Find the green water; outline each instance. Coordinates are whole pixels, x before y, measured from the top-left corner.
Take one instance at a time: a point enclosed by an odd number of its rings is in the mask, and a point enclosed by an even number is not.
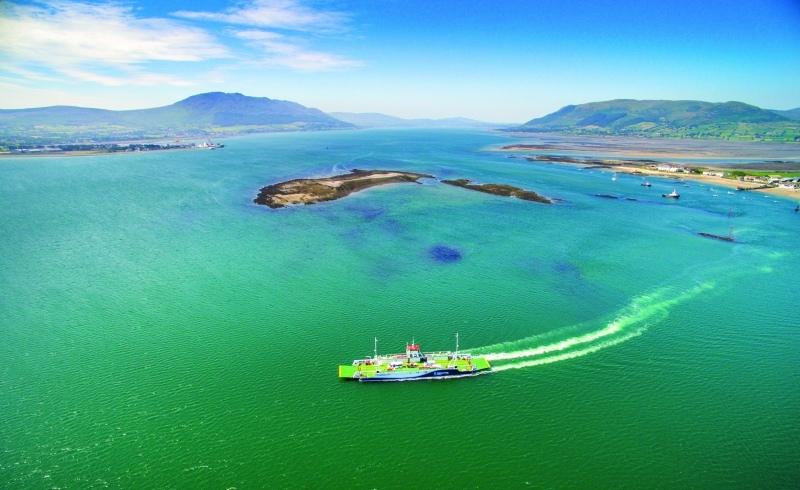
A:
[[[487,149],[507,141],[504,135],[465,131],[372,131],[258,135],[229,140],[224,149],[90,157],[5,159],[0,162],[0,480],[3,488],[450,488],[520,488],[591,487],[793,488],[800,486],[800,259],[800,220],[791,201],[754,194],[713,196],[705,187],[655,179],[647,190],[637,177],[586,170],[509,158]],[[334,202],[274,211],[251,203],[260,186],[297,177],[330,175],[351,168],[397,169],[520,186],[567,201],[551,206],[470,192],[431,181],[374,188]],[[457,331],[463,348],[492,358],[496,372],[470,379],[371,385],[338,381],[336,366],[371,354],[375,336],[381,352],[399,351],[413,338],[425,349],[452,349]],[[461,259],[442,263],[430,253],[438,245],[457,251]],[[698,237],[697,232],[726,234],[732,225],[737,244]],[[659,197],[677,187],[682,196],[677,203]],[[599,192],[638,200],[597,198]]]

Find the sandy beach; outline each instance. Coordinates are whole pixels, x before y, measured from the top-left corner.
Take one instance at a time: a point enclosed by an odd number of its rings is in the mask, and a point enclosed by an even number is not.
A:
[[[649,165],[655,162],[647,158],[657,158],[659,164],[688,165],[693,167],[706,165],[715,170],[724,171],[732,168],[741,169],[756,169],[760,171],[795,172],[800,168],[800,145],[784,143],[758,143],[709,140],[679,140],[618,137],[576,136],[544,133],[534,134],[515,134],[524,141],[492,149],[498,151],[513,153],[528,152],[519,157],[544,161],[555,164],[578,165],[601,165],[609,171],[666,178],[691,180],[729,189],[746,188],[756,192],[778,196],[800,199],[800,189],[781,187],[760,188],[764,183],[737,180],[709,175],[659,171]]]
[[[762,186],[763,184],[755,182],[748,182],[736,180],[716,176],[697,174],[666,172],[645,168],[633,167],[622,165],[612,165],[607,169],[610,171],[629,174],[654,176],[665,178],[689,180],[706,183],[710,185],[734,189],[743,188],[752,189],[752,192],[756,192],[800,199],[800,190],[796,189],[780,187],[754,189]]]

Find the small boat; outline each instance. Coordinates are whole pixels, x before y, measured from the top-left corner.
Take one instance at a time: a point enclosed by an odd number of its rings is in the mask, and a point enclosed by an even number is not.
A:
[[[612,181],[616,181],[617,179],[617,175],[615,172],[612,177]]]
[[[727,191],[727,194],[731,195],[735,194],[731,191]]]
[[[799,203],[795,209],[795,212],[799,212],[800,210],[800,205]]]
[[[671,192],[673,193],[666,194],[662,194],[662,197],[677,199],[681,198],[680,197],[680,196],[675,189]]]
[[[640,185],[646,187],[651,187],[651,184],[647,181],[645,181],[645,182]]]

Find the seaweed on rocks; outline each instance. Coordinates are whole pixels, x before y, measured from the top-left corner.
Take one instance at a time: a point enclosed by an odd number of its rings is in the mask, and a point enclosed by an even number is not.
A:
[[[519,199],[547,204],[552,204],[553,201],[532,191],[504,184],[473,184],[472,181],[465,179],[457,179],[453,180],[442,180],[441,182],[445,184],[500,196],[511,197],[515,197]]]

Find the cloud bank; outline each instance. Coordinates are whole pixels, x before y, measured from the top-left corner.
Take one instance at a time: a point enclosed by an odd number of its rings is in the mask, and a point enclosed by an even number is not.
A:
[[[308,48],[319,36],[343,31],[350,17],[344,13],[311,9],[294,0],[259,0],[228,8],[220,12],[176,12],[173,18],[141,18],[133,6],[114,2],[99,3],[65,0],[50,0],[27,5],[0,1],[0,75],[12,81],[86,83],[108,86],[135,85],[159,85],[186,86],[219,78],[220,73],[235,70],[237,66],[257,64],[274,69],[283,67],[296,71],[323,71],[359,66],[357,62],[340,55]],[[253,29],[240,30],[224,28],[215,32],[196,24],[201,21],[211,21],[231,25],[274,29],[296,32],[291,38],[282,33]],[[221,68],[218,63],[227,63],[232,70]]]

